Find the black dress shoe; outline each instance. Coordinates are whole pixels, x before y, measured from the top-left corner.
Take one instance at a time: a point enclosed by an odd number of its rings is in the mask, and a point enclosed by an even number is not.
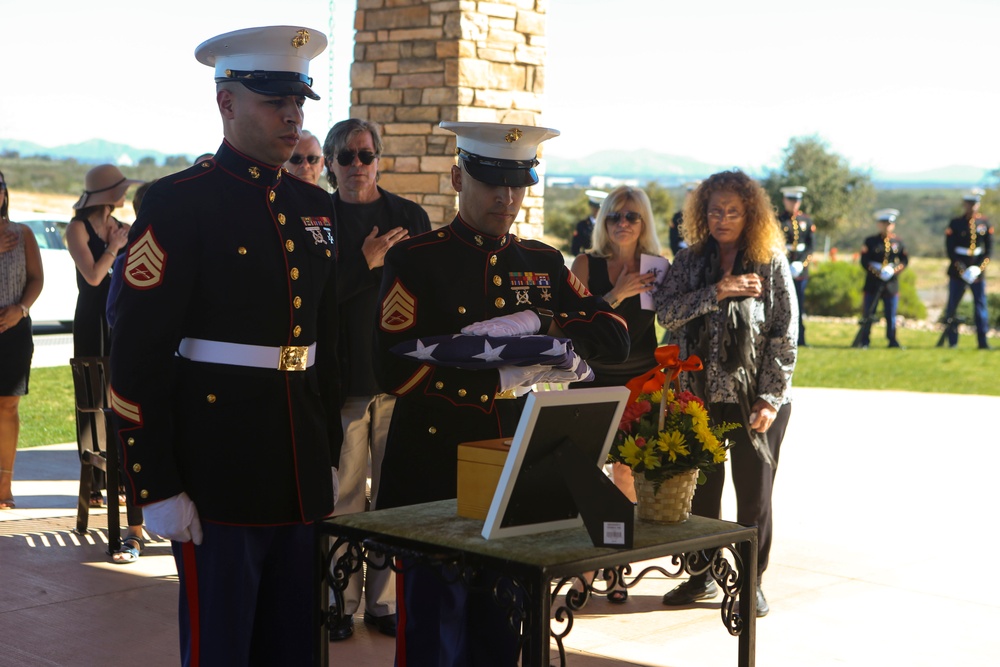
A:
[[[351,637],[354,631],[354,621],[353,616],[346,616],[339,620],[329,633],[329,640],[332,642],[345,640]]]
[[[391,614],[383,616],[378,616],[366,611],[364,614],[364,620],[365,624],[374,626],[379,633],[392,637],[396,637],[396,614]]]
[[[687,581],[679,585],[663,596],[662,603],[667,606],[685,606],[699,600],[715,598],[718,594],[718,588],[713,580],[706,578],[697,578],[693,577]]]
[[[905,349],[902,345],[897,342],[899,341],[892,341],[888,344],[888,348],[899,349]]]
[[[759,618],[766,616],[769,611],[769,607],[760,585],[756,586],[756,617]],[[740,612],[739,603],[737,600],[734,610],[738,615]]]

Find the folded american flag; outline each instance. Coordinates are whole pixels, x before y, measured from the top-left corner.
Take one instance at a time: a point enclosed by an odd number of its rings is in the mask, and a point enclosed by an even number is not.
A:
[[[524,366],[541,365],[570,370],[576,360],[572,340],[544,335],[512,336],[506,337],[455,334],[450,334],[413,339],[396,345],[390,349],[395,354],[437,365],[474,370],[487,369],[510,365]],[[581,359],[578,363],[585,366],[586,362]]]

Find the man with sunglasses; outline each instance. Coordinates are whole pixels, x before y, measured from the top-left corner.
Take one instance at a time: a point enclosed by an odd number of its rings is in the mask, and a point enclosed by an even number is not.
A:
[[[307,130],[302,130],[301,137],[292,154],[283,166],[291,174],[314,185],[319,185],[323,171],[324,162],[320,144],[318,138]]]
[[[397,242],[430,230],[429,218],[423,208],[378,186],[379,157],[383,145],[378,125],[358,118],[336,123],[327,135],[324,146],[328,180],[335,189],[332,198],[337,215],[338,265],[338,298],[340,313],[339,357],[343,381],[342,391],[345,401],[340,413],[345,436],[339,463],[340,495],[336,515],[366,511],[366,477],[371,463],[371,506],[375,505],[380,487],[380,470],[395,397],[385,392],[376,380],[371,362],[373,355],[372,345],[385,252]],[[365,576],[352,576],[344,593],[344,614],[339,625],[329,632],[332,642],[353,636],[353,616],[359,608],[363,584],[365,601],[364,621],[385,635],[396,636],[396,606],[394,578],[390,569],[368,568]]]
[[[315,665],[315,567],[316,523],[333,513],[341,430],[338,414],[336,259],[333,231],[334,208],[326,191],[289,176],[281,167],[292,154],[301,133],[305,98],[316,99],[307,64],[327,47],[324,32],[290,25],[240,29],[206,40],[194,51],[198,61],[215,69],[215,97],[225,138],[212,158],[156,182],[147,193],[131,233],[116,304],[115,338],[111,353],[111,401],[128,493],[143,510],[148,531],[170,539],[178,575],[181,662],[186,665]]]
[[[549,128],[478,122],[441,122],[441,128],[455,133],[458,163],[451,168],[451,185],[458,193],[458,215],[447,227],[398,243],[386,255],[376,330],[375,371],[384,388],[397,396],[387,441],[376,510],[457,497],[457,449],[458,443],[514,436],[527,394],[536,382],[569,382],[583,379],[590,369],[579,358],[621,362],[628,355],[629,341],[625,323],[603,300],[593,297],[567,267],[561,252],[542,243],[519,238],[510,231],[530,186],[536,185],[537,145],[559,133]],[[405,566],[398,585],[397,665],[455,666],[516,664],[516,640],[504,612],[489,593],[493,572],[467,586],[430,568]],[[503,365],[498,368],[470,369],[437,364],[430,353],[402,357],[391,350],[398,344],[458,333],[514,337],[541,333],[571,339],[576,351],[563,365]],[[484,354],[500,354],[500,350],[485,351],[481,340],[473,340]],[[517,349],[517,340],[504,347]]]

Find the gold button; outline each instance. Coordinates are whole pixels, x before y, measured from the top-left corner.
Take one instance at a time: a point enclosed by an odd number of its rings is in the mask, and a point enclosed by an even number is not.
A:
[[[477,235],[473,238],[477,246],[483,246],[484,242],[483,236]]]
[[[495,304],[496,308],[503,308],[505,305],[505,300],[501,297],[500,297],[495,300]]]
[[[459,389],[458,392],[457,391],[459,397],[464,397],[467,395],[467,391],[464,389]]]
[[[458,309],[458,313],[461,314],[465,314],[466,312],[466,308],[463,306],[459,306]]]
[[[249,175],[255,180],[260,178],[260,171],[256,166],[252,166],[248,168]]]
[[[284,225],[286,224],[286,218],[284,214],[279,213],[277,217],[279,224]]]
[[[247,254],[247,250],[245,247],[241,246],[238,249],[238,254],[242,255],[246,255]]]
[[[328,248],[325,252],[325,253],[327,257],[331,257],[332,255],[331,251]]]
[[[131,446],[135,444],[135,442],[134,438],[130,437],[127,440],[127,445]]]
[[[586,312],[581,310],[582,311],[578,311],[581,316],[586,316]]]
[[[149,491],[144,489],[140,491],[140,497],[144,499],[149,497]]]
[[[217,399],[216,395],[212,394],[208,394],[206,397],[206,401],[210,404],[214,404],[215,403]]]
[[[431,434],[436,434],[437,430],[436,427],[431,426],[431,427],[428,428],[428,432]]]
[[[137,473],[141,472],[142,467],[141,464],[137,463],[132,466],[132,468],[133,472]]]
[[[496,265],[498,260],[496,255],[492,255],[490,258],[489,262],[491,266],[495,266]]]
[[[506,236],[502,236],[500,242],[502,243],[500,244],[505,244],[507,240],[507,238]]]
[[[201,163],[202,168],[209,168],[211,167],[210,160],[203,160]]]
[[[302,327],[297,325],[298,326],[295,326],[292,333],[294,338],[296,338],[300,336],[302,331]]]
[[[272,204],[275,200],[276,195],[274,191],[270,191],[268,196],[269,200]]]
[[[484,403],[488,402],[489,398],[489,396],[484,394],[480,396],[480,400],[483,404]]]
[[[567,314],[563,312],[559,314],[559,317],[564,318],[568,317],[567,316]]]
[[[298,309],[302,306],[302,301],[301,297],[297,296],[293,299],[293,304],[294,308]]]
[[[300,273],[298,268],[294,267],[293,267],[290,272],[290,276],[292,280],[297,280],[299,277]]]
[[[437,234],[438,237],[440,238],[444,238],[445,236],[445,232],[441,231],[440,230]]]
[[[293,252],[295,247],[294,242],[290,239],[285,242],[285,244],[286,250],[289,252]]]
[[[435,384],[435,388],[439,390],[444,388],[444,383],[441,381],[437,381]]]
[[[493,278],[493,284],[496,286],[501,286],[502,284],[502,280],[500,276],[496,274]]]

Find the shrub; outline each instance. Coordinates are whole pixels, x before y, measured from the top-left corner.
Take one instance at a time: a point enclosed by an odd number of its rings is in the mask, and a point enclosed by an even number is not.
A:
[[[852,262],[824,262],[811,265],[809,282],[806,291],[806,313],[810,315],[845,317],[857,316],[861,313],[865,272],[861,266]],[[898,314],[904,317],[914,319],[922,319],[926,317],[926,308],[917,294],[915,283],[915,275],[910,271],[905,271],[899,275],[900,291]]]

